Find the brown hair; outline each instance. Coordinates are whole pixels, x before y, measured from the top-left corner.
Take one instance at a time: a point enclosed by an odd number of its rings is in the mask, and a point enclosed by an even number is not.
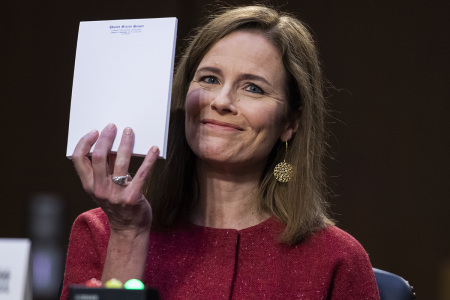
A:
[[[185,116],[184,107],[185,97],[190,83],[201,60],[213,45],[227,35],[238,30],[257,31],[264,35],[281,53],[285,70],[288,75],[286,84],[287,94],[286,116],[287,120],[299,119],[299,129],[290,141],[287,154],[283,143],[279,141],[272,150],[260,182],[259,192],[260,196],[260,209],[274,215],[287,224],[280,238],[282,242],[293,245],[313,232],[331,223],[326,216],[326,202],[324,198],[324,184],[323,157],[325,150],[325,129],[324,125],[325,103],[322,91],[323,83],[318,56],[314,41],[307,29],[299,20],[289,15],[264,6],[245,6],[226,10],[211,17],[206,25],[197,30],[178,64],[174,78],[173,85],[171,118],[167,161],[158,161],[147,184],[146,195],[150,201],[154,213],[153,228],[168,228],[179,218],[186,218],[195,203],[194,194],[195,179],[194,155],[187,144],[185,136],[184,120]],[[295,176],[287,183],[278,183],[272,173],[276,164],[285,158],[295,169]]]

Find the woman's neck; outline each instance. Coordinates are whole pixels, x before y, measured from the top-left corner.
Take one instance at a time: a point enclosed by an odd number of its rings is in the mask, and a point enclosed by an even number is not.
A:
[[[198,159],[196,165],[196,170],[198,181],[198,202],[196,207],[191,214],[191,219],[195,224],[215,228],[224,228],[241,229],[256,225],[269,218],[269,214],[262,212],[259,207],[258,188],[261,175],[263,170],[261,169],[248,167],[244,168],[233,168],[228,166],[224,168],[218,165],[208,163]]]

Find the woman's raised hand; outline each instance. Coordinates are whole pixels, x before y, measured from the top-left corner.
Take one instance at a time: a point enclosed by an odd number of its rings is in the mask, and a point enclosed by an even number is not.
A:
[[[72,159],[85,191],[99,204],[109,218],[112,233],[136,235],[150,230],[152,215],[151,207],[143,193],[143,187],[153,165],[158,157],[159,149],[155,146],[150,149],[133,179],[122,185],[113,182],[112,176],[127,176],[134,142],[134,134],[131,128],[125,128],[116,156],[108,154],[112,146],[117,133],[117,127],[113,124],[109,124],[99,135],[98,131],[92,131],[81,138],[74,151]],[[87,156],[92,146],[97,141],[90,160]]]

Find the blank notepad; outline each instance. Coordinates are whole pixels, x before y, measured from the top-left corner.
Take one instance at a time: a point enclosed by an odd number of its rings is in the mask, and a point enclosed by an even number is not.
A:
[[[66,155],[70,158],[80,138],[95,128],[100,131],[109,123],[115,123],[118,129],[117,136],[111,151],[116,152],[119,145],[122,132],[125,127],[132,127],[135,133],[135,140],[133,155],[144,156],[153,145],[159,146],[161,157],[166,158],[175,46],[177,23],[177,18],[158,18],[156,19],[140,19],[80,22],[76,54],[71,105],[67,151]]]

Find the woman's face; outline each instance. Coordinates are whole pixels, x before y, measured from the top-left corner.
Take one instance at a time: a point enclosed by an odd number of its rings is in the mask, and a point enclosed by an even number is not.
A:
[[[206,161],[228,165],[253,166],[263,167],[272,148],[279,139],[284,141],[290,138],[295,130],[293,126],[287,123],[284,115],[285,97],[285,72],[279,52],[261,33],[238,31],[228,35],[216,43],[203,58],[197,69],[193,80],[190,85],[186,98],[186,136],[188,144],[197,157]]]

